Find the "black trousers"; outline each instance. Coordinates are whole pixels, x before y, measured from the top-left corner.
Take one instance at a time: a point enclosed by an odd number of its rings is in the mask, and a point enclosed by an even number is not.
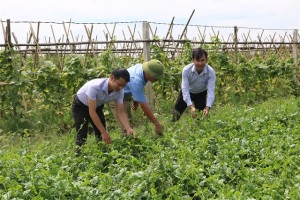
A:
[[[95,133],[96,140],[102,140],[101,133],[97,127],[95,125],[90,117],[89,112],[89,108],[80,101],[76,95],[73,100],[72,105],[72,111],[75,124],[75,127],[77,132],[76,141],[76,145],[83,146],[87,139],[88,129],[88,125],[89,121],[92,125]],[[103,105],[96,107],[96,112],[101,121],[102,125],[103,123],[104,128],[106,128],[106,121],[104,116],[103,109],[104,105]]]
[[[185,101],[183,99],[182,90],[180,90],[180,92],[176,101],[173,113],[173,121],[177,121],[181,116],[187,107],[187,105]],[[194,101],[194,104],[195,108],[199,111],[203,110],[206,106],[207,90],[204,91],[196,94],[190,93],[190,96],[193,103]]]

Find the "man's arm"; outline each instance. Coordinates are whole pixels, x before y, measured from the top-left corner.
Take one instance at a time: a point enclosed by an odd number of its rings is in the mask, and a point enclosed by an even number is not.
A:
[[[214,95],[215,87],[216,77],[215,72],[211,73],[210,74],[210,75],[208,79],[207,92],[207,101],[206,106],[211,107],[212,107],[213,104],[215,99],[215,93]]]
[[[196,109],[193,105],[190,97],[189,86],[188,75],[188,71],[184,70],[182,72],[182,82],[181,87],[182,91],[183,99],[186,103],[189,108],[190,112],[192,113],[192,117],[195,118],[197,117]]]
[[[143,111],[145,116],[155,125],[155,132],[158,134],[162,134],[163,129],[161,124],[160,124],[150,108],[147,103],[139,103]]]
[[[121,122],[125,128],[128,135],[131,134],[135,137],[136,133],[135,132],[131,127],[127,116],[124,110],[124,108],[123,104],[119,103],[117,103],[117,110],[119,118]]]
[[[96,112],[97,105],[96,104],[96,100],[91,100],[88,96],[88,100],[89,114],[93,122],[98,129],[101,133],[102,139],[108,144],[112,143],[111,139],[109,135],[101,122],[101,121],[98,116]]]
[[[136,82],[135,86],[130,88],[134,101],[133,109],[136,110],[138,105],[140,104],[145,116],[155,125],[155,130],[156,134],[162,134],[162,127],[160,123],[158,122],[157,118],[153,115],[152,111],[149,107],[146,101],[146,100],[143,89],[144,89],[144,85],[137,83]]]
[[[215,93],[214,95],[215,88],[216,76],[214,70],[212,74],[211,72],[208,80],[207,93],[207,97],[206,106],[203,111],[203,116],[208,116],[210,109],[212,106],[214,102],[215,98]]]
[[[183,70],[182,73],[182,82],[181,87],[183,98],[183,99],[186,103],[189,108],[192,104],[192,102],[190,96],[189,87],[188,72],[187,70]]]

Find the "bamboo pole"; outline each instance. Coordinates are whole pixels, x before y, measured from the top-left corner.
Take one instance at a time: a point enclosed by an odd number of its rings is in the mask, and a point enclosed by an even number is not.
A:
[[[111,43],[110,44],[107,48],[108,49],[113,49],[111,48],[116,49],[117,49],[116,47],[114,34],[116,27],[116,23],[114,23],[114,26],[111,34],[106,24],[105,25],[107,32],[108,32]],[[117,53],[117,57],[119,55],[117,51],[116,55]],[[108,42],[108,37],[107,40]]]
[[[58,50],[59,49],[57,44],[56,39],[52,25],[51,26],[52,34],[53,36],[55,44],[56,43],[55,47],[56,45],[56,51],[60,65],[60,69],[63,70],[63,64],[61,60],[61,57]]]
[[[276,31],[273,36],[272,38],[270,34],[269,37],[270,35],[270,41],[272,42],[272,46],[271,43],[269,49],[273,49],[270,47],[273,46],[275,50],[275,53],[277,53],[277,49],[275,43],[274,45],[274,40],[276,39],[274,39],[276,35]]]
[[[171,31],[173,28],[174,21],[175,17],[173,17],[170,24],[166,35],[165,38],[162,39],[168,39],[168,38],[170,34],[170,40],[172,36],[171,35]],[[165,43],[163,40],[162,46],[162,50],[166,49],[165,48]],[[166,52],[167,50],[168,52],[169,46],[169,42],[168,44]],[[166,54],[166,58],[168,55],[169,54]]]
[[[153,109],[153,96],[152,85],[150,81],[148,81],[145,87],[147,101],[151,109]],[[150,59],[150,52],[151,54],[150,46],[150,42],[144,42],[143,47],[144,62],[149,61]],[[149,23],[145,22],[143,22],[143,39],[146,40],[150,40],[149,29]]]
[[[86,26],[85,24],[85,29],[88,36],[89,43],[91,47],[92,52],[94,56],[95,61],[97,66],[99,66],[98,63],[99,65],[97,57],[95,53],[93,45],[91,41],[92,41],[92,35],[93,29],[93,25],[91,26],[91,30],[89,30]]]
[[[248,57],[251,56],[250,52],[250,48],[248,42],[248,38],[250,33],[250,29],[247,36],[246,37],[244,33],[243,32],[244,40],[246,43],[247,44],[243,45],[245,49],[249,51]]]
[[[187,30],[187,28],[192,17],[195,11],[195,9],[194,9],[186,25],[185,26],[185,27],[179,39],[181,40]],[[176,50],[178,47],[180,43],[177,43],[175,50],[175,52],[172,56],[172,58],[173,58],[176,52]]]
[[[202,34],[200,29],[198,25],[197,27],[199,34],[198,35],[200,43],[203,43],[199,46],[202,47],[202,46],[205,42],[205,38],[206,26],[204,28],[204,33]]]
[[[74,52],[73,47],[71,46],[69,38],[69,33],[70,31],[71,19],[69,23],[68,32],[66,29],[65,22],[61,23],[63,24],[64,31],[66,36],[66,41],[69,45],[70,50],[73,54]]]
[[[293,33],[293,43],[294,41],[293,48],[293,55],[294,63],[293,78],[294,82],[298,85],[299,85],[299,80],[297,76],[299,71],[298,58],[298,47],[296,43],[298,43],[298,31],[296,28]]]
[[[37,31],[37,35],[35,35],[33,28],[31,23],[29,21],[30,26],[30,30],[32,35],[34,39],[35,45],[34,61],[33,67],[35,68],[38,57],[40,53],[40,49],[38,40],[39,26],[39,22],[38,24]]]
[[[27,42],[26,50],[28,50],[29,49],[29,45],[31,41],[32,37],[32,33],[30,31],[29,37],[28,37],[26,42]],[[27,52],[28,51],[25,51],[24,56],[25,61],[26,60]]]
[[[135,49],[137,49],[137,47],[134,37],[136,28],[136,24],[135,23],[133,34],[131,31],[130,27],[128,26],[129,31],[134,45]],[[148,24],[148,26],[149,26],[149,25]],[[143,34],[144,34],[144,33],[143,32]]]
[[[123,44],[123,49],[125,49],[124,46],[125,48],[125,44],[127,44],[126,47],[126,49],[129,49],[129,43],[127,42],[128,43],[123,43],[124,45]],[[122,30],[123,36],[125,41],[126,41],[126,37],[124,31],[125,30]],[[128,55],[126,54],[128,53],[129,58],[131,56],[131,52],[129,51],[127,51],[127,53],[124,55]]]
[[[262,36],[264,32],[264,29],[261,34],[262,35],[259,35],[257,36],[260,44],[258,44],[262,47],[263,51],[262,56],[264,56],[265,52],[265,48],[262,41]]]
[[[286,56],[290,55],[289,54],[289,49],[287,48],[287,44],[285,43],[285,39],[287,35],[287,33],[286,31],[283,37],[280,36],[281,40],[281,43],[283,43],[283,45],[280,44],[281,49],[280,47],[281,50],[283,47],[285,55]]]
[[[22,55],[21,56],[20,47],[18,46],[17,47],[19,51],[20,59],[21,57],[22,66],[25,66],[26,63]],[[14,39],[16,45],[17,44],[18,44],[18,41],[16,37],[12,31],[12,35]]]
[[[235,53],[234,62],[237,63],[238,61],[238,36],[237,32],[238,34],[238,30],[237,26],[234,26],[234,45]]]
[[[11,30],[10,21],[8,18],[7,22],[6,31],[7,47],[9,51],[12,47],[13,46],[11,40]]]
[[[1,19],[0,18],[1,21],[3,34],[4,42],[5,46],[6,44],[6,31],[3,23]]]

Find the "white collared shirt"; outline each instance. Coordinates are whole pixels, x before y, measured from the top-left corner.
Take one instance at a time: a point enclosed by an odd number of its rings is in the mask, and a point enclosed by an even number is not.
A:
[[[194,63],[191,63],[183,68],[182,73],[182,80],[181,87],[183,96],[183,100],[187,103],[187,106],[193,105],[190,97],[190,93],[197,94],[207,90],[207,97],[206,106],[212,107],[215,97],[214,93],[215,87],[216,75],[214,70],[211,66],[207,65],[206,65],[203,70],[199,75],[195,68]]]
[[[124,94],[124,90],[122,88],[120,91],[116,92],[112,91],[109,95],[108,90],[108,84],[109,78],[97,78],[99,79],[94,79],[89,81],[86,83],[78,90],[77,95],[79,100],[84,104],[88,106],[88,97],[92,100],[96,100],[97,107],[107,102],[117,100],[118,103],[123,103]]]

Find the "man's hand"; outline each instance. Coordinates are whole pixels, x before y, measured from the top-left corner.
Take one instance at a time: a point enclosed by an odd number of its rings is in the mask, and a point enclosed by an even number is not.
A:
[[[126,131],[128,136],[131,135],[134,137],[132,138],[136,138],[136,134],[134,130],[131,128]]]
[[[155,127],[155,133],[158,135],[162,135],[163,133],[163,131],[164,127],[160,124],[156,124]]]
[[[145,116],[154,124],[155,128],[155,133],[158,135],[162,135],[163,131],[163,126],[159,123],[157,119],[152,112],[152,111],[149,107],[147,103],[139,103],[143,111]]]
[[[190,106],[190,109],[191,115],[193,119],[197,118],[198,114],[197,115],[197,111],[194,106]]]
[[[105,133],[101,134],[102,138],[106,144],[111,144],[112,142],[112,141],[108,133],[107,132],[103,132]]]
[[[203,116],[206,117],[207,117],[209,113],[210,107],[206,106],[203,110]]]

